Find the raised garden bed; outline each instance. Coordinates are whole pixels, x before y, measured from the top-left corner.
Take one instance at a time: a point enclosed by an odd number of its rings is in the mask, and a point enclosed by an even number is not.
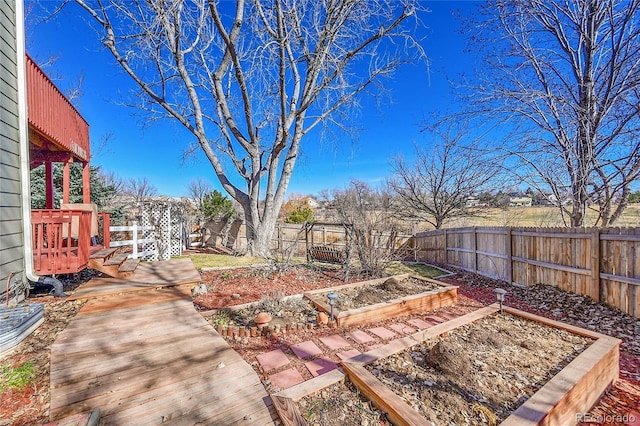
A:
[[[457,287],[435,280],[424,278],[409,274],[404,274],[390,277],[343,285],[325,289],[306,292],[304,296],[312,302],[316,308],[330,315],[331,309],[327,299],[327,294],[335,292],[338,296],[333,312],[338,326],[343,327],[362,324],[369,322],[414,314],[453,305],[457,302]]]
[[[391,424],[386,418],[386,414],[372,405],[348,379],[341,370],[335,370],[314,378],[272,395],[271,398],[284,426],[291,425],[300,426],[305,425],[314,426],[318,425],[327,426],[365,425],[374,426],[386,426]]]
[[[522,425],[576,424],[578,413],[587,413],[600,396],[618,377],[618,348],[621,340],[506,307],[504,317],[498,317],[498,307],[493,305],[451,320],[344,361],[342,367],[348,378],[393,424],[408,425],[429,425],[429,421],[418,408],[420,398],[414,399],[410,393],[420,394],[429,389],[439,387],[450,393],[457,391],[464,396],[471,397],[487,424]],[[408,381],[385,385],[382,381],[392,367],[422,362],[429,352],[423,349],[425,345],[435,348],[434,343],[456,338],[468,341],[472,352],[483,355],[471,360],[471,370],[464,374],[471,375],[480,371],[491,384],[499,383],[498,376],[504,373],[507,379],[502,381],[508,386],[514,386],[521,380],[534,382],[526,385],[523,396],[508,413],[497,416],[483,408],[491,405],[449,379],[449,388],[434,379],[430,381],[416,374],[400,374]],[[316,393],[338,381],[345,380],[340,370],[332,372],[273,395],[274,404],[285,425],[302,425],[307,423],[298,401],[305,396]],[[549,365],[558,364],[547,372],[541,371],[540,361],[518,371],[509,373],[494,365],[489,364],[492,355],[484,352],[492,347],[502,348],[505,356],[518,357],[517,348],[537,350],[533,341],[545,345],[547,340],[553,343],[546,348],[549,355],[555,350],[553,344],[566,345],[560,361],[551,360]],[[498,328],[512,322],[513,332],[501,332],[502,337],[487,333],[485,341],[474,341],[478,330],[496,331],[489,325],[496,317]],[[523,332],[532,336],[530,340],[523,339],[514,345],[508,339],[517,337]],[[438,417],[438,421],[465,424],[459,419],[454,420]],[[482,424],[476,419],[468,419],[467,424]],[[420,381],[420,385],[412,389],[411,380]],[[454,364],[447,367],[464,369],[464,366]],[[446,353],[446,347],[442,345],[440,353]],[[443,403],[434,399],[433,404]],[[455,359],[461,359],[457,353]]]

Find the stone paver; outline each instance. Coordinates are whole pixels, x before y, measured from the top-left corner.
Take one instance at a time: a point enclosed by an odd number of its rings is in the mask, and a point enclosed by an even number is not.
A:
[[[300,373],[295,368],[291,368],[269,376],[271,383],[280,389],[285,389],[304,381],[304,379]]]
[[[374,342],[376,343],[369,344],[367,348],[367,351],[379,348],[380,347],[384,346],[384,344],[379,342]]]
[[[288,357],[279,349],[265,353],[255,356],[258,362],[265,372],[276,369],[285,365],[289,363]]]
[[[298,344],[292,345],[290,347],[297,357],[304,359],[311,358],[317,355],[322,354],[322,350],[312,341],[305,341]]]
[[[356,330],[350,333],[349,334],[350,339],[351,338],[358,343],[364,344],[375,340],[373,337],[366,333],[360,330]]]
[[[437,324],[447,321],[447,319],[437,316],[428,316],[424,318],[426,322],[427,321],[432,322],[432,323]]]
[[[401,334],[411,334],[416,332],[417,330],[414,328],[402,323],[397,323],[389,326],[391,329]]]
[[[311,374],[315,377],[319,375],[324,374],[337,368],[337,364],[332,361],[328,359],[322,358],[318,358],[311,361],[305,362],[305,365]]]
[[[383,339],[391,338],[392,337],[397,336],[397,334],[390,330],[386,328],[382,327],[376,327],[374,328],[366,330],[378,336]]]
[[[430,327],[434,325],[417,318],[416,319],[412,319],[407,321],[409,324],[414,326],[419,329],[425,329]]]
[[[345,351],[336,353],[337,356],[342,360],[343,360],[359,355],[361,352],[355,349]]]
[[[345,340],[342,336],[336,334],[328,336],[320,337],[319,336],[319,340],[330,349],[334,350],[346,347],[351,346],[349,342]]]

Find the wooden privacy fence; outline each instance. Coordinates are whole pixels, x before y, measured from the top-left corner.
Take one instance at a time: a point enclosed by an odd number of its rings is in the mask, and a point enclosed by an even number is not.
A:
[[[636,317],[640,317],[640,228],[549,228],[470,227],[419,233],[413,236],[410,243],[417,259],[426,262],[453,265],[486,276],[524,285],[543,283],[557,286],[561,289],[588,296],[595,300],[604,302]]]

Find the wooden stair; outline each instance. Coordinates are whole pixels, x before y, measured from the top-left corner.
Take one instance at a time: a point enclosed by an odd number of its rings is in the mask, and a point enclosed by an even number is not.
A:
[[[118,248],[103,248],[90,254],[88,266],[105,274],[115,278],[119,278],[123,279],[131,276],[135,270],[139,263],[139,259],[128,259],[128,253],[118,253]]]

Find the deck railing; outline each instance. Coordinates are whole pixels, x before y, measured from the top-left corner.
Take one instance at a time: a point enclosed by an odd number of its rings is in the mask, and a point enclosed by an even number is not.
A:
[[[87,267],[91,250],[101,246],[92,246],[91,223],[93,219],[91,211],[66,209],[60,210],[47,209],[49,210],[32,210],[32,221],[34,268],[38,275],[48,275],[80,272]],[[109,215],[101,212],[102,225],[109,227]],[[108,248],[108,231],[103,242]],[[105,235],[103,231],[100,235]]]

